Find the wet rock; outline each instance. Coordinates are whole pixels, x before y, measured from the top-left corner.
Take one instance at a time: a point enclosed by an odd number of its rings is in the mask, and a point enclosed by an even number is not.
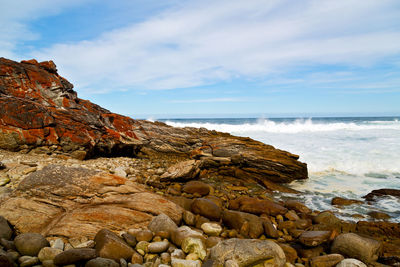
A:
[[[379,220],[387,220],[391,218],[389,215],[383,212],[375,211],[370,211],[372,212],[368,212],[368,215],[373,218]]]
[[[205,232],[205,234],[212,236],[219,236],[222,231],[222,226],[217,223],[204,223],[201,225],[201,229]]]
[[[335,197],[331,200],[331,204],[333,205],[344,206],[355,204],[363,204],[363,201],[352,199],[348,199],[339,197]]]
[[[263,217],[262,220],[264,231],[265,235],[270,238],[275,238],[275,239],[279,237],[278,231],[275,227],[270,220],[270,219]]]
[[[261,200],[245,196],[234,200],[230,201],[230,208],[233,209],[239,210],[245,212],[259,215],[262,214],[272,215],[275,216],[279,214],[285,214],[287,211],[287,209],[281,205],[272,201],[268,200]]]
[[[150,230],[153,232],[157,232],[164,231],[170,233],[174,232],[178,227],[174,221],[168,216],[165,214],[162,213],[152,219],[148,226],[149,230]]]
[[[190,181],[185,184],[183,188],[183,191],[190,194],[199,194],[200,196],[204,196],[209,194],[210,190],[210,186],[202,182],[198,181]]]
[[[37,256],[39,252],[42,248],[50,246],[49,242],[40,234],[36,233],[24,233],[19,235],[13,240],[18,251],[23,255],[33,256]]]
[[[335,266],[345,258],[342,255],[338,254],[328,254],[326,255],[314,257],[311,259],[310,264],[311,267],[331,267]]]
[[[194,200],[191,206],[191,210],[194,214],[198,214],[212,220],[217,221],[220,219],[221,215],[221,209],[212,201],[208,199],[203,198],[199,198],[199,199]]]
[[[87,248],[79,248],[77,249],[73,248],[75,249],[70,249],[63,252],[55,256],[54,261],[53,259],[54,264],[59,265],[67,265],[72,264],[83,261],[87,261],[96,258],[96,253],[95,249]]]
[[[364,263],[356,259],[345,259],[336,265],[336,267],[368,267]]]
[[[264,261],[270,260],[273,262],[268,262],[275,266],[279,267],[284,265],[286,261],[284,252],[278,245],[271,241],[264,240],[246,239],[237,239],[235,238],[222,241],[211,249],[210,254],[210,259],[214,261],[213,266],[223,266],[227,260],[232,260],[236,262],[239,266],[251,266],[257,263],[261,263]]]
[[[227,210],[223,211],[223,220],[224,224],[231,228],[238,230],[242,234],[251,238],[258,238],[264,231],[263,223],[262,219],[255,215],[243,212]]]
[[[300,219],[298,215],[297,215],[295,211],[291,210],[289,210],[285,215],[285,216],[288,220],[295,221],[299,220]]]
[[[294,248],[287,244],[282,243],[278,243],[278,244],[282,249],[284,252],[286,257],[286,261],[292,263],[294,263],[297,258],[298,257],[297,252]]]
[[[85,265],[85,267],[119,267],[120,265],[116,262],[114,260],[98,257],[93,259],[92,259],[88,261]]]
[[[0,216],[0,238],[5,238],[3,239],[9,240],[11,238],[12,234],[12,230],[9,225],[7,220],[2,216]]]
[[[327,241],[329,241],[331,235],[331,231],[305,231],[300,235],[299,240],[303,245],[314,247],[319,245]]]
[[[306,206],[302,203],[294,200],[287,200],[284,205],[287,209],[295,210],[296,212],[300,213],[307,214],[311,213],[311,210]]]
[[[356,234],[352,233],[345,233],[347,234],[342,234],[336,237],[331,247],[331,253],[338,253],[343,255],[347,257],[354,258],[358,259],[364,262],[372,262],[377,260],[382,249],[382,243],[379,241],[373,239],[362,237]]]
[[[97,255],[100,257],[118,260],[121,258],[127,259],[131,258],[132,254],[133,254],[133,250],[127,243],[114,233],[106,229],[101,229],[97,234],[94,241],[96,243],[95,247]]]
[[[205,240],[205,239],[202,234],[198,232],[191,229],[190,227],[186,226],[181,226],[174,231],[171,237],[172,242],[176,245],[180,247],[185,239],[189,237],[199,238],[203,240]]]
[[[374,190],[369,193],[365,196],[362,198],[364,198],[368,201],[373,201],[377,199],[375,198],[378,198],[386,196],[391,196],[400,197],[400,190],[398,189],[377,189],[379,190]]]
[[[323,224],[332,227],[337,227],[341,222],[332,212],[328,211],[325,211],[318,214],[318,215],[313,218],[314,223],[319,224]]]

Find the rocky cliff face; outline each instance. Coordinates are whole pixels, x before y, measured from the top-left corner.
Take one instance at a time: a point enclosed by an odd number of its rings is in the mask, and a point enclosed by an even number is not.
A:
[[[0,57],[0,148],[11,150],[29,150],[41,148],[50,153],[67,153],[80,158],[87,158],[99,156],[135,156],[140,152],[151,157],[165,156],[169,159],[174,159],[171,163],[181,162],[171,168],[162,178],[166,181],[176,179],[190,179],[198,177],[223,176],[234,177],[239,179],[256,181],[270,189],[282,189],[276,183],[284,183],[307,178],[307,168],[305,164],[298,161],[298,156],[247,138],[243,138],[204,129],[186,128],[174,128],[162,123],[136,120],[113,113],[77,96],[72,84],[58,74],[55,64],[51,61],[38,63],[35,59],[18,63]]]

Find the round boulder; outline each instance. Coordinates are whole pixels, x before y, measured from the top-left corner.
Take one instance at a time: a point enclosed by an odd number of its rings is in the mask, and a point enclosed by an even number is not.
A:
[[[22,255],[33,256],[37,256],[40,250],[45,247],[49,247],[50,245],[49,243],[41,234],[37,233],[24,233],[19,235],[14,239],[14,243],[17,249],[21,254]]]
[[[219,221],[221,217],[221,209],[212,201],[208,199],[202,198],[197,198],[199,199],[194,200],[191,206],[191,209],[193,213],[198,214],[207,218],[211,220]]]
[[[194,194],[196,193],[202,196],[208,195],[210,191],[210,186],[202,182],[198,181],[191,181],[187,183],[186,183],[183,188],[183,191],[190,194]]]

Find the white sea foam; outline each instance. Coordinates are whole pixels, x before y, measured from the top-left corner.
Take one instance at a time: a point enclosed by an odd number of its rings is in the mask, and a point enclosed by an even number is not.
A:
[[[165,123],[178,127],[204,127],[211,130],[226,132],[236,135],[249,137],[288,151],[300,155],[300,160],[307,163],[310,177],[307,181],[295,182],[290,185],[294,188],[309,193],[305,195],[305,201],[311,206],[319,209],[332,208],[328,200],[335,196],[339,196],[351,198],[359,198],[374,189],[385,188],[395,188],[400,189],[400,123],[399,119],[385,120],[378,119],[354,120],[320,120],[304,119],[275,121],[266,119],[260,119],[252,122],[245,122],[221,123],[217,121],[202,122],[196,121],[169,121]],[[387,212],[395,212],[399,204],[398,200],[384,200],[380,207]],[[400,214],[391,215],[398,216],[394,220],[400,222]],[[361,207],[359,213],[364,209]]]

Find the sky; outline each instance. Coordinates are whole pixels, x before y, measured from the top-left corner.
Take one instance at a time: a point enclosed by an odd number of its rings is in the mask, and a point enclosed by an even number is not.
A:
[[[0,56],[17,61],[34,58],[40,61],[53,60],[56,64],[60,75],[67,78],[74,85],[79,97],[92,101],[114,112],[139,118],[202,117],[309,116],[400,115],[400,1],[396,0],[220,0],[113,0],[0,0]]]

